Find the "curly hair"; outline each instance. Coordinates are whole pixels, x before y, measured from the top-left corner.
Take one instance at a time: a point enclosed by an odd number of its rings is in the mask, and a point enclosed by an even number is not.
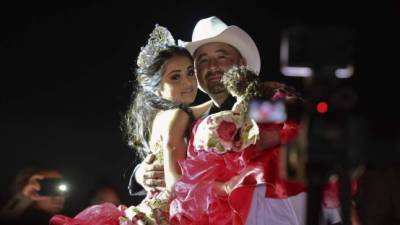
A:
[[[136,78],[134,85],[134,91],[131,96],[132,100],[124,117],[122,126],[125,138],[129,146],[136,150],[137,155],[142,159],[150,152],[149,141],[154,118],[159,110],[167,110],[184,106],[178,105],[155,94],[156,92],[160,90],[160,82],[168,60],[175,56],[181,56],[188,57],[192,62],[193,59],[190,53],[185,48],[177,46],[167,46],[165,50],[160,51],[151,64],[146,68],[137,68],[135,72]]]

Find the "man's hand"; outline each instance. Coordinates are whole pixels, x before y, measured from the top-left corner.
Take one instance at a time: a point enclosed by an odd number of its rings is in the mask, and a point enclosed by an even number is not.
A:
[[[281,91],[290,97],[295,96],[299,96],[295,89],[292,87],[282,83],[271,81],[265,81],[260,84],[261,88],[262,95],[267,98],[271,98],[275,95],[277,91]]]
[[[136,180],[147,192],[152,191],[164,189],[165,187],[164,169],[163,165],[158,164],[154,163],[156,158],[154,154],[149,154],[143,161],[139,166],[136,172],[135,177]]]
[[[260,129],[260,138],[257,140],[256,147],[257,150],[263,150],[278,146],[280,144],[281,144],[280,128],[279,128],[275,126],[271,126],[270,128],[264,129]]]
[[[307,103],[296,90],[296,89],[292,87],[282,83],[270,81],[259,84],[261,85],[260,91],[263,97],[269,100],[275,101],[280,100],[284,100],[285,104],[286,112],[288,120],[300,121],[307,107]]]

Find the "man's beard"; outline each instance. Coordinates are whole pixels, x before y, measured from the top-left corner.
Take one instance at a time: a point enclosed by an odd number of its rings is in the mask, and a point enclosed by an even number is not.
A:
[[[208,91],[209,89],[210,94],[216,94],[220,93],[225,92],[227,91],[224,85],[220,82],[214,82],[216,83],[209,84]]]
[[[228,91],[226,89],[226,88],[221,81],[221,79],[224,73],[223,71],[219,70],[220,71],[212,72],[211,74],[211,72],[206,75],[207,89],[208,87],[209,94],[217,94]],[[218,80],[207,80],[212,76],[220,76],[220,79]]]

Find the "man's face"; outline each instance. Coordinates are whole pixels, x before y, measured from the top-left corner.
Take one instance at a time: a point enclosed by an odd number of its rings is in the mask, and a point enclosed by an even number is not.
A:
[[[196,50],[194,54],[194,60],[197,78],[199,85],[201,89],[212,97],[221,93],[227,93],[225,87],[220,81],[223,74],[227,71],[234,65],[243,65],[245,64],[244,60],[237,50],[230,45],[224,43],[216,42],[208,43],[203,45]]]

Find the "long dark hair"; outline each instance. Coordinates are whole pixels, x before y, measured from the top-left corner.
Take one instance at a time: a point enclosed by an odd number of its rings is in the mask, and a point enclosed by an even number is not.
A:
[[[125,137],[129,146],[135,149],[139,157],[143,158],[150,152],[149,143],[153,121],[157,112],[160,110],[166,110],[180,107],[180,106],[155,94],[160,88],[160,82],[168,60],[175,56],[183,56],[187,57],[191,60],[193,60],[191,55],[185,48],[176,46],[167,46],[164,50],[160,51],[151,64],[146,68],[137,68],[135,72],[136,77],[136,81],[134,85],[135,90],[132,95],[132,100],[124,117],[123,126]]]

